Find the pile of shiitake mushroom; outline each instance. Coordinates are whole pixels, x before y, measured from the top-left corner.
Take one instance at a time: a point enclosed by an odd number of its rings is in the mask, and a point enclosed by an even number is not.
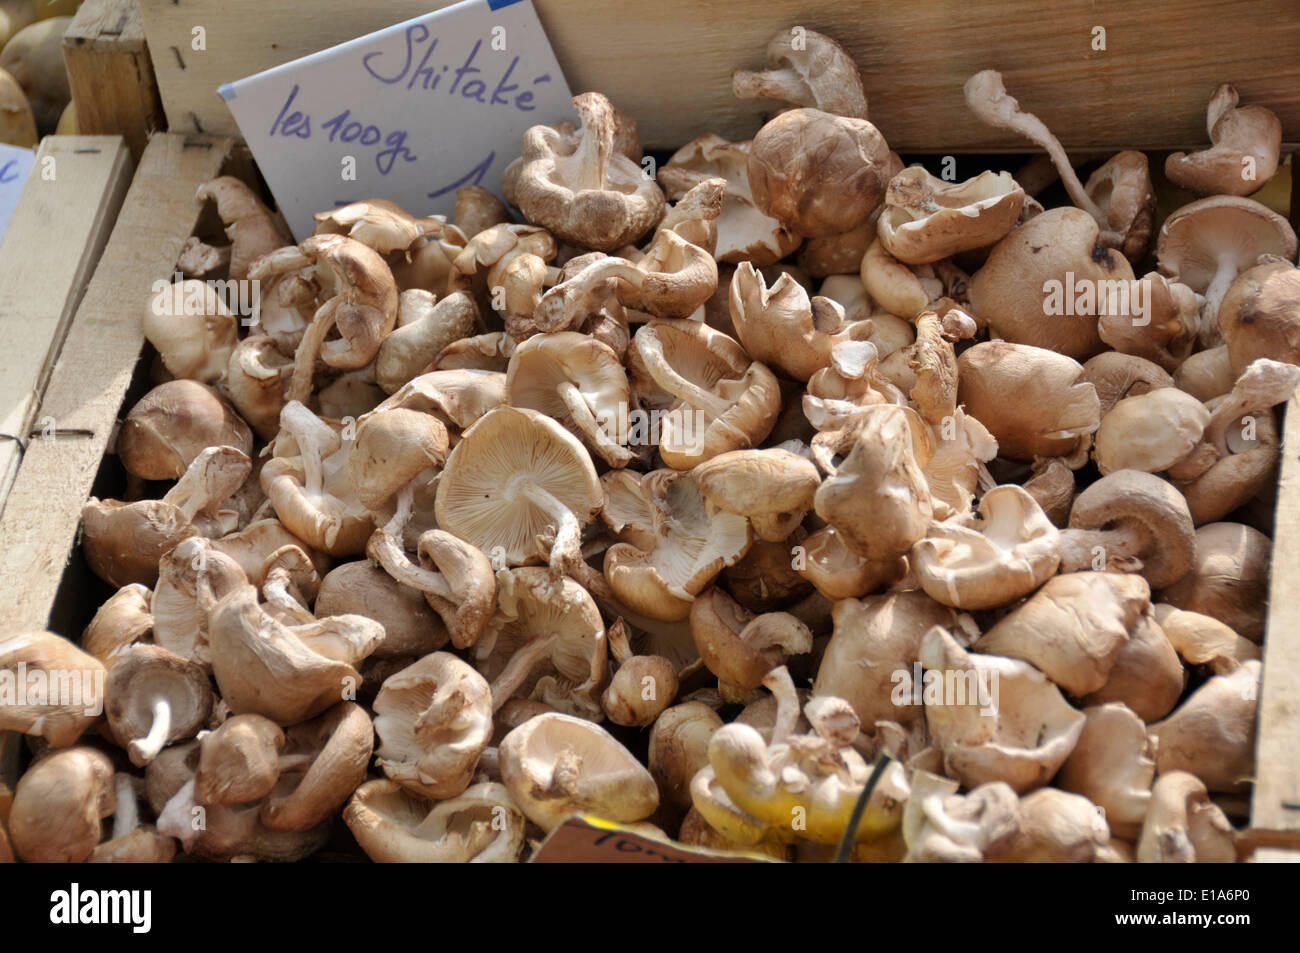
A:
[[[0,727],[28,732],[34,754],[3,815],[9,851],[30,860],[298,859],[323,849],[339,816],[363,851],[380,861],[521,861],[564,819],[583,811],[687,844],[800,860],[828,859],[847,835],[856,860],[1224,861],[1239,857],[1241,807],[1251,783],[1279,439],[1277,412],[1300,379],[1300,272],[1292,227],[1266,204],[1282,138],[1277,117],[1222,86],[1210,103],[1211,149],[1168,158],[1167,179],[1203,196],[1162,217],[1144,154],[1120,152],[1081,183],[1056,139],[986,71],[970,78],[964,95],[982,121],[1027,135],[1056,163],[950,181],[902,162],[870,120],[858,70],[833,39],[796,29],[771,41],[768,69],[734,74],[734,93],[787,104],[746,143],[704,134],[651,173],[633,120],[594,91],[574,97],[579,123],[532,127],[501,183],[508,205],[478,186],[459,190],[454,216],[418,216],[380,197],[316,215],[316,233],[297,246],[251,188],[227,176],[204,185],[230,242],[192,237],[178,262],[186,279],[152,294],[143,312],[157,383],[124,417],[116,444],[129,498],[86,503],[81,547],[92,570],[116,589],[79,640],[29,632],[0,643],[0,665],[104,677],[104,716],[58,706],[0,709]],[[259,282],[257,313],[237,315],[210,280]],[[881,753],[891,755],[851,833],[850,816]],[[1071,204],[1047,209],[1035,198],[1059,176]]]

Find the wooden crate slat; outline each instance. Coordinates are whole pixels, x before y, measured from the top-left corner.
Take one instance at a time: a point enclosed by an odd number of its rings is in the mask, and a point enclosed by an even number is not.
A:
[[[153,281],[171,276],[183,243],[195,226],[202,208],[194,196],[199,184],[217,175],[230,148],[230,140],[163,134],[151,138],[102,257],[74,319],[39,413],[53,418],[58,429],[75,433],[31,442],[0,522],[0,631],[45,627],[78,529],[80,513],[106,450],[144,342],[141,314]]]
[[[121,137],[53,136],[43,139],[32,170],[0,246],[0,313],[5,323],[5,343],[0,349],[0,433],[25,439],[37,421],[37,411],[71,320],[103,249],[131,180],[132,164]],[[0,512],[23,455],[16,440],[0,439]]]
[[[534,0],[573,91],[599,90],[636,117],[648,148],[674,148],[709,130],[737,140],[751,136],[773,104],[740,103],[729,94],[732,69],[762,67],[764,46],[777,31],[800,25],[831,34],[851,51],[863,72],[873,120],[896,150],[953,153],[1026,148],[1024,141],[980,125],[965,106],[961,86],[969,75],[985,67],[1003,70],[1010,91],[1048,123],[1070,149],[1173,149],[1207,141],[1204,107],[1219,82],[1235,82],[1246,102],[1264,104],[1279,113],[1288,142],[1300,142],[1300,22],[1292,0],[1153,0],[1139,5],[1117,0],[1021,0],[1013,13],[1005,5],[943,0],[921,4],[871,0],[819,0],[767,5],[744,0],[659,0]],[[381,4],[358,4],[345,0],[303,0],[291,5],[269,5],[257,0],[139,0],[170,129],[238,136],[238,128],[217,91],[218,86],[360,35],[449,5],[448,0],[394,0]],[[206,30],[206,51],[191,50],[194,27]],[[1105,28],[1105,51],[1092,49],[1095,26]]]
[[[1257,724],[1256,775],[1253,791],[1251,819],[1254,828],[1300,834],[1300,602],[1295,595],[1300,588],[1300,397],[1293,397],[1287,406],[1272,550],[1269,606]],[[1300,851],[1285,859],[1283,850],[1258,851],[1255,857],[1300,862]]]
[[[134,159],[138,160],[151,133],[165,127],[165,119],[137,0],[84,0],[63,38],[63,55],[77,112],[78,132],[82,134],[118,134],[124,137]]]

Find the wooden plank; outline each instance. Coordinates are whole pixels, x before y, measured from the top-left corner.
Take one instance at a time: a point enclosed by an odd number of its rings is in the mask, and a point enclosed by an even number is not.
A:
[[[0,350],[0,432],[25,441],[37,422],[37,411],[69,325],[106,242],[130,182],[132,163],[120,137],[53,136],[43,139],[34,165],[0,247],[0,312],[6,324],[5,344]],[[12,438],[0,439],[0,513],[23,456],[20,443]]]
[[[764,46],[775,32],[799,25],[832,35],[851,51],[863,72],[873,120],[896,150],[950,153],[1026,149],[1022,140],[987,129],[969,114],[961,92],[966,77],[984,68],[1001,69],[1011,92],[1047,122],[1071,149],[1184,148],[1206,141],[1205,106],[1218,83],[1235,82],[1245,102],[1264,104],[1279,113],[1288,142],[1300,142],[1300,23],[1291,0],[1154,0],[1138,5],[1119,0],[1022,0],[1013,6],[952,0],[902,4],[885,0],[805,0],[761,5],[749,0],[658,0],[534,0],[573,91],[600,90],[637,118],[648,148],[673,148],[709,130],[737,140],[752,135],[773,103],[740,103],[730,95],[731,70],[762,67]],[[346,0],[305,0],[281,6],[254,0],[139,0],[170,129],[240,134],[217,90],[219,86],[348,39],[449,5],[449,0],[391,0],[382,4],[359,4]],[[199,25],[206,31],[206,51],[192,50],[192,31]],[[1093,50],[1095,26],[1105,28],[1105,50]]]
[[[182,246],[196,224],[201,208],[194,194],[201,183],[217,175],[232,144],[228,139],[160,134],[150,140],[110,238],[72,324],[39,413],[53,418],[60,435],[31,442],[0,522],[0,632],[46,626],[66,563],[77,535],[81,507],[89,495],[144,344],[141,314],[153,281],[171,276]]]
[[[84,0],[63,38],[63,53],[73,99],[76,105],[79,134],[117,134],[125,137],[133,159],[138,161],[151,132],[165,127],[165,119],[137,0]]]
[[[1293,397],[1287,405],[1272,551],[1269,605],[1257,723],[1256,774],[1253,790],[1251,826],[1275,831],[1300,833],[1300,601],[1295,598],[1300,586],[1300,397]]]

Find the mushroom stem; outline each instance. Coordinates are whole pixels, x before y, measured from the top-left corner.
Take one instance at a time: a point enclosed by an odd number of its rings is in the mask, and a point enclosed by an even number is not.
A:
[[[548,658],[551,648],[557,637],[553,635],[534,639],[516,651],[491,685],[492,711],[496,712],[517,692],[537,665],[544,659]]]
[[[664,356],[662,344],[655,335],[644,331],[637,335],[637,344],[640,355],[650,375],[658,387],[695,409],[703,411],[712,418],[722,418],[731,407],[728,402],[678,374]]]
[[[172,727],[172,712],[170,700],[163,695],[153,699],[151,708],[153,717],[150,729],[144,738],[131,741],[128,746],[128,752],[131,762],[139,767],[147,765],[160,753],[166,743]]]
[[[309,753],[299,753],[295,754],[280,755],[278,759],[278,767],[281,775],[303,771],[310,767],[316,761],[316,755]]]
[[[566,380],[559,384],[558,391],[570,413],[576,426],[605,460],[615,467],[624,466],[633,459],[633,454],[610,437],[606,429],[593,414],[581,392],[572,382]]]
[[[507,502],[512,502],[520,495],[549,515],[556,523],[555,540],[550,552],[549,563],[553,572],[572,575],[577,562],[581,562],[581,527],[574,513],[561,501],[527,475],[513,477],[506,487],[503,495]]]
[[[574,155],[574,168],[577,174],[574,184],[574,192],[588,189],[600,190],[605,188],[608,165],[612,154],[615,135],[615,122],[612,107],[602,95],[589,93],[574,97],[574,105],[582,123],[578,147]]]
[[[298,623],[316,622],[316,618],[305,606],[293,583],[289,571],[282,567],[276,567],[269,572],[263,586],[263,596],[267,604],[279,610]]]
[[[1033,114],[1023,111],[1018,101],[1007,93],[1000,73],[994,70],[984,70],[971,77],[965,85],[965,94],[968,105],[980,120],[989,125],[1016,133],[1030,140],[1045,150],[1055,166],[1072,201],[1096,220],[1104,235],[1109,232],[1109,224],[1106,214],[1087,194],[1059,141],[1042,121]]]
[[[304,469],[304,492],[311,497],[321,496],[324,491],[324,477],[323,460],[326,448],[332,453],[341,446],[341,442],[333,430],[300,402],[287,402],[281,414],[281,429],[294,439]]]
[[[1095,550],[1100,549],[1105,565],[1101,568],[1116,571],[1139,571],[1143,564],[1138,554],[1143,548],[1143,540],[1137,532],[1122,525],[1110,530],[1095,530],[1075,528],[1060,531],[1061,562],[1059,572],[1065,573],[1094,570]]]
[[[424,593],[431,594],[453,603],[460,602],[458,595],[454,593],[443,575],[413,563],[407,556],[398,538],[386,528],[375,530],[366,546],[367,555],[378,563],[396,581]]]
[[[736,70],[732,76],[733,94],[743,98],[769,98],[791,103],[812,105],[809,89],[798,72],[789,68],[761,71]]]
[[[624,664],[634,655],[628,641],[624,622],[620,616],[607,630],[607,635],[609,650],[619,664]]]
[[[114,776],[115,794],[115,808],[111,839],[116,839],[127,836],[136,830],[139,825],[138,804],[132,778],[128,773],[120,772]]]
[[[948,816],[944,808],[945,794],[941,791],[931,791],[922,798],[921,807],[927,819],[933,827],[950,839],[963,844],[977,842],[980,835],[980,829],[978,823],[958,821]]]
[[[780,666],[768,672],[762,680],[762,685],[770,690],[778,703],[771,735],[771,745],[783,743],[785,739],[794,733],[800,713],[797,691],[786,666]]]
[[[326,337],[335,324],[337,311],[343,300],[342,296],[335,296],[318,309],[303,335],[295,354],[294,368],[286,400],[305,402],[310,398],[316,361]]]
[[[1228,252],[1219,256],[1216,271],[1204,294],[1199,331],[1201,349],[1211,348],[1223,343],[1222,333],[1218,319],[1218,314],[1222,301],[1237,275],[1238,271],[1235,260]]]

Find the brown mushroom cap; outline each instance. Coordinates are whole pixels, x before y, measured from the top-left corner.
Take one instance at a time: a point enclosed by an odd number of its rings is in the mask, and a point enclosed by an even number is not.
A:
[[[1257,644],[1263,641],[1268,600],[1268,571],[1271,549],[1270,538],[1251,527],[1231,522],[1219,522],[1200,526],[1196,532],[1196,558],[1191,571],[1161,593],[1162,600],[1176,607],[1211,616]]]
[[[1201,441],[1210,413],[1201,402],[1191,395],[1177,388],[1161,388],[1120,400],[1101,420],[1095,436],[1093,454],[1102,475],[1125,469],[1135,469],[1154,474],[1168,470],[1189,454]]]
[[[1110,670],[1105,685],[1082,700],[1084,705],[1101,705],[1111,702],[1122,702],[1147,724],[1153,723],[1173,710],[1183,692],[1186,682],[1186,674],[1175,648],[1151,613],[1144,613],[1138,620]]]
[[[135,645],[109,672],[106,684],[106,715],[113,733],[127,748],[132,762],[138,766],[146,765],[165,745],[191,737],[207,722],[214,700],[207,676],[200,666],[166,649],[151,645]]]
[[[1239,274],[1228,289],[1218,312],[1218,321],[1226,343],[1234,377],[1239,376],[1253,360],[1264,357],[1300,365],[1300,271],[1288,261],[1270,261],[1248,268]]]
[[[438,616],[418,591],[402,584],[366,560],[341,564],[323,577],[313,608],[318,619],[343,614],[358,614],[370,617],[384,627],[385,638],[373,654],[379,659],[428,654],[446,643],[448,635]]]
[[[159,385],[140,399],[123,420],[117,439],[117,453],[127,471],[145,480],[166,480],[179,478],[194,459],[205,449],[212,446],[232,446],[252,456],[252,432],[244,422],[213,388],[192,380],[180,379]]]
[[[966,412],[984,424],[997,441],[999,452],[1004,456],[1028,462],[1037,457],[1062,457],[1075,470],[1086,462],[1086,450],[1100,421],[1099,400],[1094,386],[1082,380],[1082,366],[1070,358],[1045,349],[1001,340],[977,344],[963,352],[958,359],[958,401],[965,406]]]
[[[5,701],[0,707],[0,731],[16,731],[41,736],[57,747],[72,745],[101,716],[105,693],[105,665],[97,658],[84,652],[69,640],[49,632],[29,632],[0,637],[0,674],[6,675]],[[33,677],[38,671],[43,676],[47,690],[43,698],[34,691],[40,685]],[[25,704],[17,704],[19,698],[25,698]],[[24,672],[25,682],[18,676]]]
[[[1165,165],[1166,176],[1175,184],[1202,194],[1227,194],[1244,196],[1256,191],[1272,178],[1277,169],[1282,137],[1282,125],[1277,115],[1267,108],[1256,105],[1238,107],[1239,97],[1235,87],[1224,83],[1216,89],[1208,104],[1206,125],[1213,144],[1211,148],[1190,154],[1179,152],[1168,155]],[[1247,175],[1246,159],[1252,160],[1249,168],[1253,174]]]
[[[29,863],[75,863],[85,860],[101,838],[101,819],[112,813],[114,808],[113,763],[107,755],[95,748],[78,747],[52,753],[33,764],[19,780],[7,822],[8,831],[19,857]]]
[[[1098,225],[1091,215],[1080,209],[1063,207],[1046,211],[1012,231],[994,247],[984,265],[973,275],[970,286],[970,306],[998,336],[1009,342],[1043,347],[1075,359],[1085,359],[1103,349],[1097,326],[1107,295],[1101,290],[1135,279],[1129,263],[1119,252],[1100,246]],[[1060,288],[1060,313],[1049,313],[1049,287]]]
[[[1101,555],[1106,564],[1126,568],[1125,560],[1136,559],[1141,561],[1140,572],[1154,590],[1177,583],[1192,568],[1196,551],[1196,533],[1186,501],[1172,485],[1156,476],[1137,470],[1117,470],[1095,482],[1076,497],[1070,515],[1070,530],[1095,530],[1101,533],[1066,535],[1064,561],[1072,572],[1095,560],[1089,544],[1100,545],[1104,551]],[[1076,557],[1070,550],[1080,548],[1089,551]]]
[[[279,775],[278,757],[285,740],[283,731],[273,722],[258,714],[234,715],[199,739],[199,757],[195,780],[195,801],[200,804],[245,803],[261,799],[272,790]]]
[[[788,613],[776,612],[756,615],[744,609],[716,585],[694,601],[691,607],[690,620],[691,633],[704,665],[726,685],[749,692],[761,686],[763,677],[774,668],[784,664],[788,656],[807,653],[812,650],[812,635],[804,624]]]
[[[740,450],[721,454],[697,466],[691,472],[706,500],[716,508],[750,518],[761,539],[775,542],[784,540],[812,507],[814,495],[821,481],[817,468],[806,458],[782,449]]]
[[[902,170],[890,180],[877,226],[879,237],[886,250],[897,259],[908,264],[932,263],[967,250],[990,246],[1002,239],[1018,223],[1026,194],[1009,173],[986,171],[961,183],[950,183],[933,176],[922,167],[914,166]]]
[[[1135,355],[1106,350],[1084,362],[1081,380],[1093,384],[1099,397],[1101,417],[1105,417],[1119,400],[1132,396],[1137,396],[1162,387],[1174,387],[1173,377],[1154,362]]]
[[[748,179],[757,207],[796,233],[811,237],[840,234],[861,225],[881,203],[887,183],[889,148],[882,135],[867,120],[840,117],[815,109],[801,108],[782,113],[764,125],[753,138],[747,168]]]
[[[360,706],[344,700],[316,718],[287,729],[280,773],[275,785],[261,806],[260,821],[268,830],[305,831],[327,820],[363,782],[373,749],[374,732],[369,715]]]
[[[806,107],[814,107],[836,115],[867,119],[867,101],[861,78],[853,59],[839,43],[824,34],[805,29],[798,35],[792,30],[779,30],[767,44],[766,53],[769,69],[758,72],[739,70],[732,72],[732,93],[738,99],[771,98]]]

